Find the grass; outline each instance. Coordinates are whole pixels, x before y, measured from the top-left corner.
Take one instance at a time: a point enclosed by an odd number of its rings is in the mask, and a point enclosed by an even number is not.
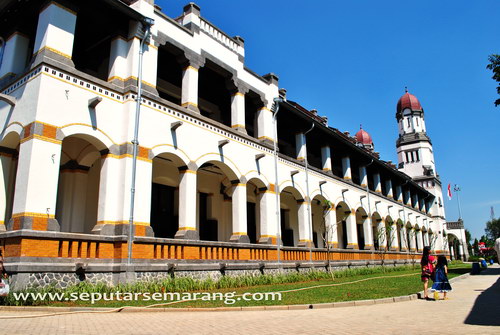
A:
[[[191,278],[170,279],[157,282],[120,285],[113,287],[84,283],[62,290],[51,287],[39,289],[30,289],[23,292],[54,293],[102,293],[121,292],[140,293],[147,292],[151,293],[160,292],[219,292],[223,295],[236,295],[245,293],[270,292],[286,291],[320,285],[343,284],[338,286],[324,287],[292,292],[282,293],[282,301],[245,301],[240,299],[232,304],[226,304],[222,301],[192,301],[179,303],[160,307],[216,307],[309,304],[382,298],[412,294],[422,290],[419,270],[411,267],[382,268],[367,268],[337,271],[333,280],[329,273],[319,272],[295,273],[291,274],[231,277],[227,276],[217,281],[209,280],[195,280]],[[94,304],[87,301],[64,302],[38,301],[16,301],[12,294],[5,298],[0,298],[0,305],[24,305],[75,306],[82,307],[87,306],[100,307],[143,306],[163,303],[159,301],[100,301]],[[450,265],[449,279],[470,271],[470,265],[459,263]]]

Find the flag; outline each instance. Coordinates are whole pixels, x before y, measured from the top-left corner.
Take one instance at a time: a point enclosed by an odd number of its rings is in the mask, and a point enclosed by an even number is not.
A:
[[[452,198],[451,185],[452,184],[448,184],[448,192],[447,192],[449,200],[453,199]]]

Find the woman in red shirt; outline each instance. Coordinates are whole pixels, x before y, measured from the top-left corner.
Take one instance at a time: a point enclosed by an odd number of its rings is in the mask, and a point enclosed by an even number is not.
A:
[[[424,285],[424,299],[428,300],[432,300],[428,297],[428,291],[427,293],[429,279],[432,279],[434,271],[434,267],[433,265],[435,262],[435,257],[431,255],[430,254],[430,247],[426,246],[427,247],[424,247],[422,256],[420,264],[421,264],[421,279]]]

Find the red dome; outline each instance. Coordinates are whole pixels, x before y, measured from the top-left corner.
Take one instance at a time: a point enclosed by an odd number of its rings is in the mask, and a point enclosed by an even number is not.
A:
[[[397,113],[401,112],[402,111],[407,108],[408,108],[412,111],[422,111],[422,107],[420,103],[417,98],[413,95],[407,92],[399,99],[399,100],[397,104]]]
[[[373,144],[372,138],[371,137],[367,132],[362,129],[360,129],[355,135],[357,142],[361,143],[364,145],[369,145]]]

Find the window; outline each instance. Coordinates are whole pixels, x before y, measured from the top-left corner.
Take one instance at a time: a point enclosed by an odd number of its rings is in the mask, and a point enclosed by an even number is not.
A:
[[[419,157],[419,153],[417,149],[415,152],[416,160],[418,163],[420,161]]]
[[[411,126],[410,123],[410,118],[409,117],[407,118],[408,124],[408,128],[412,127]]]
[[[406,163],[409,163],[409,152],[405,152],[406,159]]]
[[[419,126],[419,120],[417,116],[416,121],[416,125]]]

